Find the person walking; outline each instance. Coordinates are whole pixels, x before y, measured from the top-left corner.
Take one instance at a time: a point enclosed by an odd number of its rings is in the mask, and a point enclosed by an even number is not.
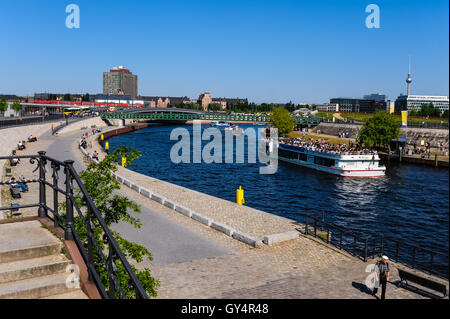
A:
[[[381,299],[385,299],[387,282],[389,281],[390,269],[388,261],[389,259],[387,256],[383,255],[381,260],[376,263],[377,271],[378,277],[379,275],[378,281],[382,288],[381,297]],[[378,287],[373,288],[372,296],[376,296],[376,295],[378,291]]]

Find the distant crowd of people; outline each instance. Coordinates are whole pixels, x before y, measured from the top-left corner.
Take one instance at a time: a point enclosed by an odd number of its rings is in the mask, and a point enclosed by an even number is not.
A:
[[[292,138],[279,142],[282,144],[287,144],[300,147],[303,147],[308,150],[333,154],[346,155],[374,155],[378,152],[375,150],[360,147],[360,146],[355,144],[351,141],[347,144],[336,144],[336,145],[328,143],[324,140],[306,141],[300,138]]]

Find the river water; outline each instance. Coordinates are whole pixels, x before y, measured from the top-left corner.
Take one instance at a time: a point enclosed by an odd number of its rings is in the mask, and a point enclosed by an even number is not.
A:
[[[386,177],[374,179],[363,179],[344,178],[306,168],[287,165],[280,161],[277,173],[272,175],[259,175],[260,163],[224,164],[173,164],[170,159],[170,150],[177,141],[170,141],[170,132],[177,126],[163,126],[155,125],[145,129],[114,137],[110,141],[111,151],[119,146],[124,145],[137,149],[143,154],[130,169],[149,176],[235,202],[236,190],[240,185],[245,191],[245,201],[248,206],[295,220],[304,223],[306,214],[325,211],[328,222],[338,225],[363,236],[373,236],[383,234],[410,244],[433,250],[448,256],[449,216],[449,169],[444,169],[413,165],[388,163]],[[437,256],[434,261],[438,268],[448,276],[448,259]],[[416,261],[425,260],[428,256],[417,254]],[[191,132],[193,126],[183,126]],[[240,125],[245,129],[250,126]],[[203,141],[204,146],[209,141]]]

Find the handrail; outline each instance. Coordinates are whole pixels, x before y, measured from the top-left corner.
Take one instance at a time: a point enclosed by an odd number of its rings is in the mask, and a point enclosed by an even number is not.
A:
[[[358,235],[339,226],[325,222],[325,212],[316,212],[305,216],[305,235],[311,235],[308,227],[314,227],[313,236],[327,242],[327,244],[332,244],[342,250],[345,250],[366,262],[370,258],[383,255],[391,243],[395,243],[395,256],[391,259],[406,266],[426,272],[443,278],[448,279],[448,272],[444,273],[436,269],[434,262],[435,256],[440,256],[448,261],[449,256],[442,253],[403,242],[390,236],[385,236],[382,234],[378,236],[369,236],[363,237]],[[430,255],[429,266],[425,266],[419,263],[415,260],[420,251]],[[339,245],[333,244],[329,231],[335,229],[339,232]],[[401,257],[405,253],[400,251],[400,245],[409,247],[412,251],[412,255],[409,261],[409,256]],[[344,235],[353,239],[353,243],[351,245],[351,249],[345,246],[343,240]],[[325,227],[327,231],[326,239],[316,233],[319,228],[323,231]],[[363,249],[363,253],[358,254],[357,251]],[[313,226],[309,223],[313,220]],[[358,246],[362,239],[362,245]],[[317,216],[321,213],[321,217]]]
[[[116,262],[120,262],[129,278],[128,288],[134,291],[136,298],[145,299],[149,298],[147,294],[121,249],[89,194],[81,179],[73,167],[73,161],[66,161],[62,162],[46,155],[46,152],[38,152],[39,155],[11,156],[0,156],[0,160],[10,160],[14,158],[29,159],[31,164],[37,163],[37,169],[39,169],[39,182],[39,203],[14,207],[0,207],[0,211],[7,210],[17,210],[32,207],[38,207],[38,217],[46,217],[53,220],[55,227],[64,227],[64,240],[74,240],[88,269],[88,280],[94,282],[102,298],[129,298],[133,296],[127,296],[121,286],[115,273],[117,269]],[[94,251],[97,251],[101,261],[107,272],[109,283],[108,290],[104,286],[96,269],[95,260],[93,259]],[[74,224],[74,217],[73,210],[74,206],[77,212],[82,224],[86,231],[88,241],[87,246],[82,242]],[[103,231],[103,242],[107,248],[104,252],[94,236],[94,218]],[[84,200],[83,205],[88,208],[85,216],[76,202],[74,195],[74,185],[74,180]],[[58,171],[64,167],[66,191],[58,187]],[[58,193],[64,194],[66,201],[64,218],[59,211]],[[54,191],[53,202],[53,208],[48,206],[46,200],[46,187],[50,187]],[[50,168],[52,172],[52,181],[46,179],[46,170],[47,162],[51,163]],[[0,182],[0,184],[8,184],[8,182]]]

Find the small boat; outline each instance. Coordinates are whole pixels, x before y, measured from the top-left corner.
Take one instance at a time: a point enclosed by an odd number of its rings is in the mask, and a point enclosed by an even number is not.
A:
[[[230,127],[230,126],[229,122],[225,121],[212,121],[210,124],[210,126],[220,128],[225,128]]]

